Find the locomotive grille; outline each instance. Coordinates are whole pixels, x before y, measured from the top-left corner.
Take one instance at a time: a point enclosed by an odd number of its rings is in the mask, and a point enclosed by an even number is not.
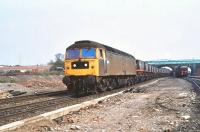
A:
[[[89,62],[84,62],[79,61],[75,62],[72,62],[71,65],[72,69],[88,69],[89,67]]]

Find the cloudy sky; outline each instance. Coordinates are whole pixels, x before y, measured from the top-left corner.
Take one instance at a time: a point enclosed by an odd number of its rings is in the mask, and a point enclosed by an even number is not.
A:
[[[106,44],[129,53],[142,60],[169,59],[183,59],[200,58],[200,0],[0,0],[0,64],[6,64],[13,65],[18,64],[22,65],[45,64],[54,58],[54,54],[59,53],[64,53],[66,48],[75,41],[80,40],[92,40]]]

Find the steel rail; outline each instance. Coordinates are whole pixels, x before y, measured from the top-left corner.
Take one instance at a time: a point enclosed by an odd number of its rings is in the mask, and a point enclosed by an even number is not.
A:
[[[0,99],[0,105],[13,102],[14,103],[21,102],[19,101],[27,100],[25,101],[31,100],[35,98],[38,99],[38,97],[43,98],[43,97],[52,96],[63,94],[67,94],[67,91],[65,90],[61,91],[58,91],[45,93],[41,93],[33,95],[29,95],[16,97],[4,99]]]
[[[48,108],[57,108],[59,103],[59,106],[63,105],[66,106],[72,105],[77,103],[78,101],[75,99],[73,99],[65,97],[60,97],[60,98],[48,100],[49,101],[45,101],[34,103],[29,104],[20,106],[13,107],[2,109],[0,109],[0,125],[17,120],[20,118],[27,117],[32,114],[33,114],[38,111],[47,109]]]
[[[200,77],[189,76],[188,79],[190,82],[191,80],[193,84],[195,84],[200,90]]]

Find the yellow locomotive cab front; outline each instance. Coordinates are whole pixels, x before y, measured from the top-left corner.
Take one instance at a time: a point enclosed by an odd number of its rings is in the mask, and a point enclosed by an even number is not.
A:
[[[97,52],[98,52],[97,48],[81,48],[83,49],[78,49],[68,50],[66,51],[65,68],[65,75],[68,76],[84,76],[89,75],[98,76],[99,74],[99,66],[97,56]]]
[[[98,63],[97,65],[98,61],[95,59],[71,59],[69,60],[65,60],[65,75],[81,76],[86,75],[93,75],[98,76]]]

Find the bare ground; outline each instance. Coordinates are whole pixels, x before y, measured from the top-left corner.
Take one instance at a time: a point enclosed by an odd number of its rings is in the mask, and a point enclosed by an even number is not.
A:
[[[19,128],[13,131],[23,132],[28,131],[67,131],[95,131],[99,132],[106,131],[137,131],[141,132],[154,131],[196,131],[200,130],[199,116],[199,97],[198,92],[196,93],[194,89],[190,83],[182,79],[170,78],[161,78],[156,83],[134,88],[139,90],[131,90],[121,95],[107,99],[94,106],[87,108],[81,109],[80,111],[74,112],[53,121],[45,120],[47,121],[42,121]],[[135,93],[135,91],[139,91],[141,93]]]
[[[13,90],[19,92],[24,92],[27,94],[33,94],[43,92],[49,92],[62,90],[66,90],[66,87],[62,82],[63,75],[49,75],[45,76],[39,75],[20,75],[16,76],[0,76],[0,91],[4,91],[5,92]],[[2,96],[3,98],[5,97],[3,96]],[[7,97],[12,97],[10,96],[9,96]],[[1,94],[0,97],[1,99]]]

